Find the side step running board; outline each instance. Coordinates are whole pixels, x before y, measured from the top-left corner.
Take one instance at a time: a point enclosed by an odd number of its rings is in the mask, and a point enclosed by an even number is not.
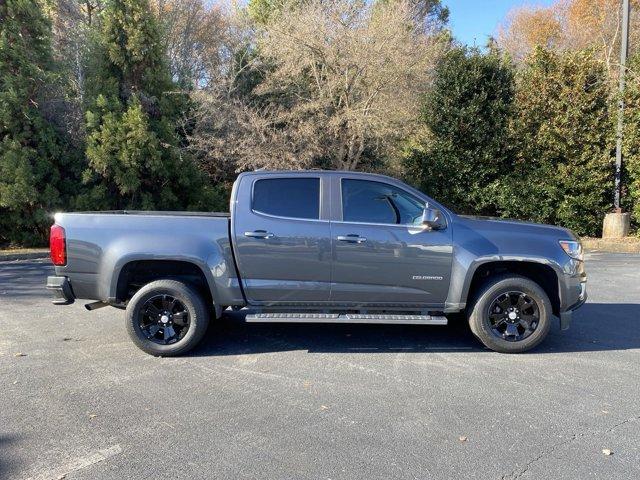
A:
[[[447,318],[444,316],[420,315],[376,314],[332,314],[310,313],[255,313],[246,315],[245,322],[276,323],[350,323],[373,324],[409,324],[432,325],[447,325]]]

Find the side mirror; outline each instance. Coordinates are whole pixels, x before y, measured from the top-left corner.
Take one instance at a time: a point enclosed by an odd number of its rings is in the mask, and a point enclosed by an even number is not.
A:
[[[422,225],[431,230],[436,230],[443,229],[446,225],[443,218],[441,211],[437,209],[432,208],[427,205],[423,210],[422,219]]]

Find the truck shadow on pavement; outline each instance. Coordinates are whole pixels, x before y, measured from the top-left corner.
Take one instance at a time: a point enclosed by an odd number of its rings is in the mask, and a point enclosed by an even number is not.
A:
[[[446,327],[404,325],[294,324],[247,324],[243,322],[241,312],[227,312],[221,321],[213,322],[207,335],[200,346],[191,353],[196,356],[236,355],[294,350],[305,350],[311,353],[335,352],[352,353],[449,352],[489,352],[471,333],[464,321],[452,322]],[[572,352],[608,351],[640,349],[640,303],[593,303],[589,302],[574,313],[572,325],[568,331],[560,332],[557,319],[553,324],[547,339],[529,354]],[[48,259],[11,262],[0,262],[0,302],[6,299],[24,303],[49,301],[50,295],[43,287],[46,275],[54,271]]]
[[[191,353],[195,356],[217,356],[251,354],[295,350],[305,350],[311,353],[356,353],[445,352],[490,352],[472,334],[464,321],[455,319],[446,327],[408,325],[316,324],[274,324],[244,323],[242,313],[225,312],[224,317],[210,328],[207,335],[200,346]],[[640,304],[616,304],[588,303],[575,312],[571,328],[567,331],[560,331],[557,319],[553,324],[547,339],[529,354],[640,349]]]
[[[16,443],[17,437],[13,435],[4,435],[0,434],[0,478],[5,478],[3,474],[8,471],[13,469],[17,466],[15,461],[11,461],[6,458],[6,452],[8,451],[11,444]]]

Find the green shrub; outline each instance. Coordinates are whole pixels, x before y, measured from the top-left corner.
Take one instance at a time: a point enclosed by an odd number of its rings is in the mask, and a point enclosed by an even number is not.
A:
[[[632,220],[636,225],[640,223],[640,53],[630,59],[625,93],[623,158],[624,173],[623,180],[623,200],[625,209],[632,211]]]
[[[613,183],[612,156],[612,132],[609,82],[604,65],[589,52],[575,52],[557,53],[537,48],[516,75],[515,115],[512,122],[511,134],[515,153],[509,173],[498,181],[499,213],[503,215],[565,226],[582,235],[600,235],[603,215],[611,208]]]
[[[433,89],[426,97],[422,115],[426,129],[424,136],[413,143],[408,149],[405,160],[407,180],[460,213],[495,214],[497,209],[494,182],[506,174],[509,155],[509,120],[512,114],[514,90],[513,67],[495,53],[483,54],[478,51],[464,48],[454,48],[443,57],[436,69]]]

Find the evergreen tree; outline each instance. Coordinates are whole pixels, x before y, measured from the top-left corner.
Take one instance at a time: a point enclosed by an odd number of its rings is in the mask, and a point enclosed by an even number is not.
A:
[[[405,162],[409,180],[419,188],[461,213],[480,213],[492,215],[496,213],[494,183],[496,179],[505,174],[508,157],[508,128],[512,107],[514,91],[513,69],[496,53],[483,54],[478,51],[455,47],[442,58],[436,70],[433,88],[425,100],[422,117],[427,131],[422,138],[412,143],[407,151]]]
[[[63,146],[58,135],[42,115],[40,93],[48,83],[53,83],[50,21],[43,12],[40,4],[34,0],[0,0],[0,245],[15,244],[29,245],[43,242],[51,222],[50,211],[61,203],[61,170],[65,168]]]
[[[640,223],[640,53],[633,56],[630,60],[625,92],[624,109],[623,165],[624,169],[623,184],[625,188],[622,199],[625,209],[632,211],[632,219],[635,224]]]
[[[159,26],[150,11],[148,0],[109,0],[102,14],[102,25],[95,50],[96,63],[93,68],[90,92],[92,100],[86,115],[88,132],[86,153],[89,165],[83,179],[91,188],[80,200],[80,206],[93,208],[194,209],[210,207],[215,198],[191,159],[180,150],[182,138],[177,132],[176,121],[188,106],[187,96],[176,92],[162,48]]]
[[[580,235],[598,235],[601,228],[602,218],[612,203],[613,176],[611,150],[613,146],[609,83],[604,62],[595,59],[592,52],[576,52],[556,53],[538,48],[527,60],[517,76],[516,98],[517,114],[514,120],[512,132],[517,152],[509,175],[501,179],[497,192],[500,196],[501,212],[505,215],[566,226]]]

